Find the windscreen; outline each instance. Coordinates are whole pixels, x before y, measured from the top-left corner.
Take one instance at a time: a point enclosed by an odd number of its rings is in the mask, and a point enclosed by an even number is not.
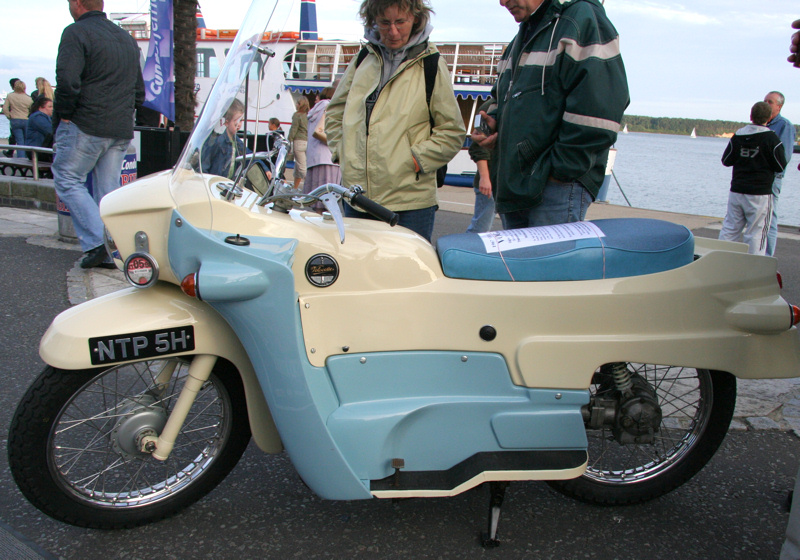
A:
[[[273,10],[273,2],[268,0],[254,0],[226,57],[224,65],[211,91],[172,175],[170,187],[172,196],[182,216],[193,225],[201,229],[212,229],[213,217],[210,202],[212,182],[219,181],[219,176],[233,178],[233,143],[238,142],[236,134],[244,120],[244,113],[247,106],[246,89],[258,87],[254,82],[247,84],[248,74],[261,67],[262,57],[257,51]]]

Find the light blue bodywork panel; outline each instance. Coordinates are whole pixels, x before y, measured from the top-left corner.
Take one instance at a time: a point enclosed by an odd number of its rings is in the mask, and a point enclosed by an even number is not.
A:
[[[387,353],[332,357],[327,364],[341,406],[328,419],[329,429],[352,467],[360,477],[375,480],[389,476],[393,471],[390,465],[393,458],[402,458],[408,471],[446,470],[478,453],[508,450],[585,450],[588,444],[580,408],[589,401],[588,391],[533,390],[513,385],[504,359],[498,354],[469,354],[449,352],[391,352]]]
[[[213,285],[211,292],[219,297],[218,301],[206,301],[225,318],[240,339],[252,362],[284,446],[300,476],[321,497],[329,499],[364,499],[372,497],[364,483],[355,475],[333,440],[325,424],[325,419],[338,404],[326,371],[312,366],[307,360],[301,334],[293,274],[290,268],[297,242],[293,240],[250,237],[251,245],[242,247],[224,243],[225,234],[215,233],[210,235],[193,227],[183,219],[181,228],[174,225],[180,214],[174,213],[169,238],[170,265],[178,277],[197,272],[201,297],[204,279]],[[222,297],[221,285],[237,286],[236,277],[226,281],[221,273],[226,263],[231,265],[232,277],[244,270],[249,282],[258,276],[253,270],[262,271],[268,284],[263,292],[254,299],[242,301]],[[202,269],[207,266],[214,272],[205,277]]]

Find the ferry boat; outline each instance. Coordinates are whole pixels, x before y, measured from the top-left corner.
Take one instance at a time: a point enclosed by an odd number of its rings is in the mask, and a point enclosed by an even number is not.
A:
[[[336,83],[362,47],[362,43],[354,41],[326,40],[317,37],[315,7],[313,2],[303,2],[303,9],[312,10],[311,15],[301,12],[301,31],[265,32],[262,45],[272,48],[281,64],[270,64],[266,66],[260,98],[248,113],[248,123],[259,122],[259,130],[266,130],[268,120],[274,116],[281,121],[283,130],[288,134],[297,99],[305,95],[313,106],[317,92]],[[497,78],[497,64],[508,43],[488,43],[434,42],[450,70],[450,77],[465,127],[469,131],[480,106],[490,94],[491,89]],[[223,64],[227,53],[237,33],[236,29],[215,29],[207,28],[198,9],[196,91],[198,106],[202,107]],[[111,14],[111,18],[135,38],[140,48],[143,67],[150,36],[149,14]],[[457,186],[471,186],[477,168],[466,153],[471,141],[468,136],[461,151],[448,165],[446,184]],[[263,59],[251,69],[251,77],[256,80],[262,71]]]

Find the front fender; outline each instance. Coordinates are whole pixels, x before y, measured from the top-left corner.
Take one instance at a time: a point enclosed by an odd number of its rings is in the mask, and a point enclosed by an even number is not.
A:
[[[249,418],[254,440],[261,449],[268,452],[282,451],[282,444],[249,358],[237,337],[225,320],[207,304],[187,296],[176,286],[161,282],[146,290],[131,288],[121,290],[68,309],[55,318],[40,341],[39,354],[44,362],[58,369],[73,370],[92,368],[89,339],[193,325],[195,337],[195,350],[171,356],[188,356],[196,354],[209,354],[224,358],[234,365],[242,378],[246,395]]]

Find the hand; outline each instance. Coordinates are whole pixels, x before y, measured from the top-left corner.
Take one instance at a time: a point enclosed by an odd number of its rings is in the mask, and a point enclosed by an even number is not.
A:
[[[497,124],[496,119],[487,115],[485,111],[479,111],[485,127],[480,127],[484,130],[477,128],[473,129],[471,136],[472,141],[476,142],[483,147],[491,149],[494,147],[497,138],[496,125]],[[487,128],[492,134],[486,134]]]
[[[792,53],[787,60],[792,63],[796,67],[800,68],[800,31],[793,33],[791,40],[790,51]],[[792,23],[792,29],[800,29],[800,18]]]
[[[479,182],[479,189],[482,194],[487,197],[492,198],[492,187],[490,179],[488,176],[481,175]]]

